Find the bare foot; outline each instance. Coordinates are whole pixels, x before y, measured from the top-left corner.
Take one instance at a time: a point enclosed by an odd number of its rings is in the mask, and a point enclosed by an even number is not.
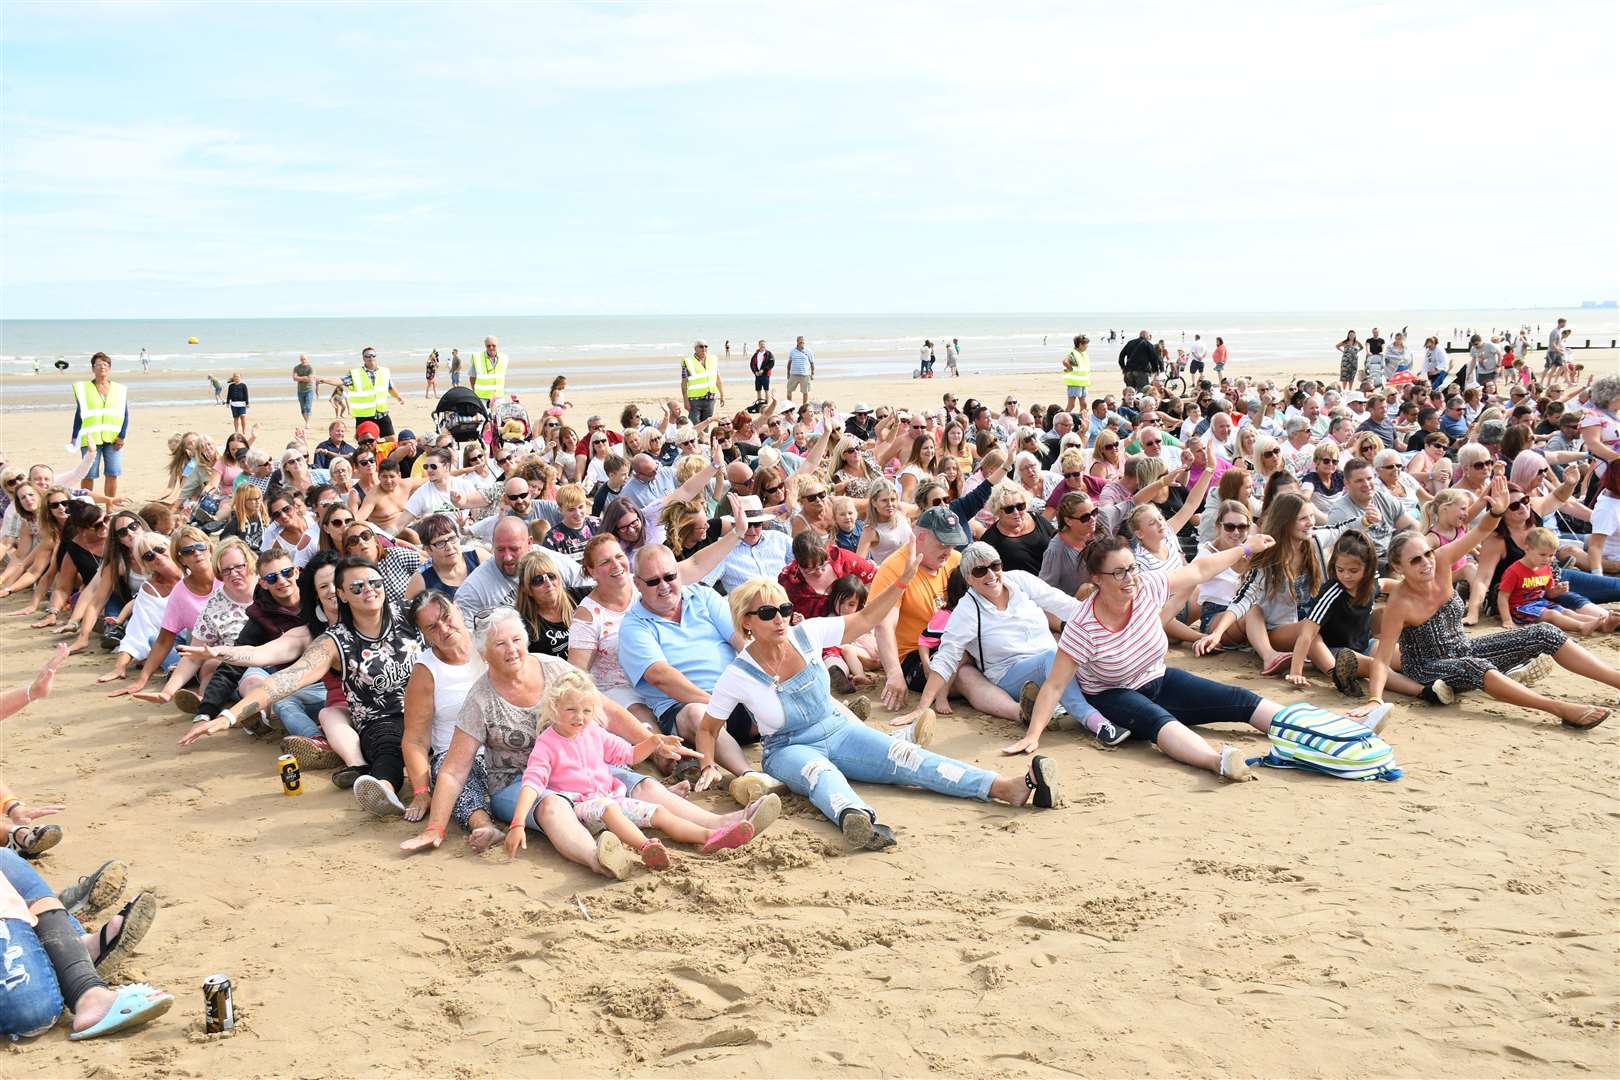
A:
[[[493,825],[482,825],[470,831],[468,839],[469,846],[476,852],[481,853],[503,839],[503,832]]]
[[[98,677],[96,681],[99,683],[104,683],[122,680],[127,678],[127,671],[115,669],[104,674]]]

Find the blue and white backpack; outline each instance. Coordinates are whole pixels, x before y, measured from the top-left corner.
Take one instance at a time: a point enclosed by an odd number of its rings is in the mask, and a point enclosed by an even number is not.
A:
[[[1393,748],[1379,736],[1355,720],[1303,703],[1283,707],[1272,719],[1269,730],[1271,749],[1265,757],[1249,759],[1247,763],[1279,768],[1293,768],[1314,771],[1342,779],[1395,781],[1405,775],[1396,762]]]

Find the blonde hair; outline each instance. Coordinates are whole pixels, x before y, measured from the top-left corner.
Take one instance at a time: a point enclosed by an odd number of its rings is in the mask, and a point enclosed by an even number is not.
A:
[[[214,550],[212,556],[212,566],[216,578],[221,575],[220,563],[227,552],[234,550],[239,551],[243,556],[250,573],[254,570],[257,555],[249,545],[239,537],[230,537],[221,542]]]
[[[745,614],[767,603],[779,604],[788,602],[787,594],[778,582],[768,578],[761,577],[750,579],[731,591],[727,598],[734,625],[740,630]]]
[[[1424,532],[1432,531],[1436,528],[1441,512],[1451,506],[1472,503],[1472,496],[1466,491],[1456,488],[1446,488],[1437,493],[1423,508],[1421,516],[1421,526]]]
[[[211,548],[212,542],[209,536],[201,529],[193,525],[186,524],[180,526],[172,531],[169,537],[170,551],[178,555],[180,547],[186,546],[188,542],[195,543],[201,543]]]
[[[998,512],[1005,506],[1012,502],[1018,501],[1028,503],[1029,494],[1017,481],[1004,480],[992,490],[986,507],[993,512]]]
[[[571,622],[575,606],[556,560],[543,549],[531,549],[520,558],[516,573],[518,581],[514,604],[532,640],[539,627],[541,616],[539,606],[530,593],[530,589],[535,580],[544,572],[556,575],[559,598],[559,615],[557,621],[564,624]]]
[[[708,466],[709,462],[704,457],[694,454],[689,454],[680,458],[676,463],[674,473],[677,484],[683,484]]]
[[[677,559],[684,557],[687,551],[686,531],[694,525],[701,525],[707,530],[707,517],[700,505],[682,502],[669,502],[658,515],[658,522],[664,528],[666,535],[666,543]]]
[[[555,501],[560,509],[569,509],[586,504],[588,500],[585,490],[581,484],[571,483],[564,486],[558,490]]]
[[[899,489],[892,480],[884,478],[873,481],[868,490],[868,502],[865,520],[867,525],[877,527],[888,523],[878,520],[876,505],[883,494],[892,495],[896,501],[896,508],[892,520],[898,519],[901,512],[899,505],[900,496]]]
[[[565,698],[582,698],[592,706],[595,720],[600,721],[602,694],[585,671],[571,667],[565,672],[548,678],[546,689],[540,704],[539,729],[544,730],[554,724]]]
[[[1071,447],[1060,454],[1058,461],[1059,468],[1061,472],[1084,470],[1085,466],[1084,452],[1077,448]]]
[[[1536,550],[1549,549],[1556,551],[1559,544],[1558,537],[1550,530],[1544,527],[1538,526],[1529,530],[1526,536],[1524,546],[1525,550]]]
[[[800,498],[805,497],[807,488],[820,488],[824,493],[827,489],[826,479],[815,473],[798,473],[794,478],[796,495]]]

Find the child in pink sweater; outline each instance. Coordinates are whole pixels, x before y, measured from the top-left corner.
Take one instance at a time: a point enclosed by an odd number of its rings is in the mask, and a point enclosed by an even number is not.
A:
[[[574,671],[551,681],[541,708],[542,729],[531,752],[505,846],[510,859],[526,844],[524,823],[545,790],[561,794],[573,804],[577,819],[597,834],[605,830],[639,854],[648,869],[660,870],[670,866],[670,855],[658,840],[648,838],[640,829],[654,827],[683,843],[701,843],[703,852],[742,846],[754,836],[754,826],[746,818],[712,829],[686,820],[660,806],[630,797],[607,766],[639,764],[665,744],[679,745],[679,737],[653,734],[633,745],[610,732],[600,723],[601,695],[584,671]]]

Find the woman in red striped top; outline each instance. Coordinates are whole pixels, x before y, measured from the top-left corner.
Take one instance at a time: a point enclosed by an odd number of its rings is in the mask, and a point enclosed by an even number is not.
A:
[[[1128,542],[1116,536],[1097,539],[1086,549],[1086,564],[1099,590],[1070,619],[1058,644],[1058,654],[1036,699],[1026,737],[1002,750],[1008,755],[1034,751],[1068,680],[1075,679],[1089,702],[1118,727],[1128,729],[1134,737],[1153,741],[1166,756],[1233,780],[1253,779],[1240,749],[1225,746],[1218,751],[1190,728],[1209,723],[1246,723],[1264,734],[1281,705],[1244,689],[1219,683],[1164,665],[1169,646],[1160,613],[1172,596],[1179,603],[1197,586],[1276,542],[1263,532],[1242,546],[1203,555],[1192,563],[1169,572],[1141,572]],[[1368,707],[1349,714],[1375,729],[1390,706]]]

